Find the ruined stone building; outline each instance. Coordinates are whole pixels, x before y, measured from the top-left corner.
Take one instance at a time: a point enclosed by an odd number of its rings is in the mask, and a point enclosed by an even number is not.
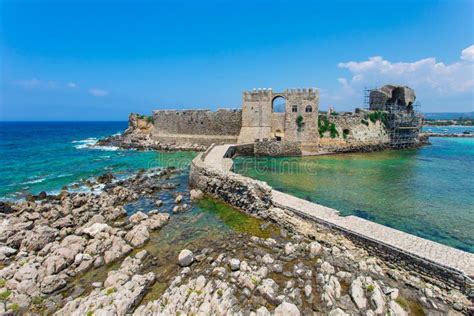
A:
[[[357,109],[353,112],[338,113],[334,111],[323,112],[319,111],[319,90],[314,88],[304,89],[287,89],[281,92],[276,92],[271,89],[257,89],[243,92],[241,109],[221,109],[216,111],[204,110],[158,110],[153,112],[152,127],[147,130],[151,139],[166,144],[195,144],[206,146],[213,144],[234,143],[248,144],[256,155],[290,155],[313,154],[324,152],[375,150],[389,147],[403,148],[416,146],[419,142],[419,135],[422,119],[415,109],[416,96],[414,90],[405,86],[386,85],[380,88],[368,91],[366,102],[366,109]]]
[[[369,90],[369,109],[372,111],[383,111],[385,118],[385,122],[390,138],[390,146],[393,148],[408,148],[416,146],[420,141],[419,137],[421,130],[423,118],[415,109],[416,105],[416,95],[414,90],[406,86],[385,85],[380,88]]]
[[[304,146],[314,146],[318,144],[319,137],[318,131],[319,90],[310,88],[311,89],[288,89],[282,92],[275,92],[271,89],[262,89],[245,92],[243,93],[242,116],[242,124],[238,140],[239,143],[252,143],[270,141],[270,140],[288,142],[286,143],[295,142]],[[282,108],[277,109],[275,101],[282,98],[285,102]]]

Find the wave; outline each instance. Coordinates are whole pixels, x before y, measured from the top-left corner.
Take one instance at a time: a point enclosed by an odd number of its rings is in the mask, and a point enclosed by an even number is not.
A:
[[[73,146],[77,149],[82,149],[89,148],[95,145],[98,141],[98,139],[93,137],[82,140],[76,140],[71,142],[79,145]]]
[[[77,149],[91,149],[107,151],[115,151],[119,150],[119,147],[113,146],[96,146],[98,139],[94,137],[93,137],[82,140],[76,140],[71,142],[77,144],[77,145],[73,146]]]
[[[44,178],[34,179],[20,183],[20,184],[24,185],[27,184],[31,184],[40,183],[46,180],[47,179],[46,177]]]

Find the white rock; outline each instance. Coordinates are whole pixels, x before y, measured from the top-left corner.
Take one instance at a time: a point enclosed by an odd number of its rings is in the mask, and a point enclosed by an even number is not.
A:
[[[392,316],[407,316],[408,314],[399,304],[394,301],[390,301],[388,304],[389,314]]]
[[[365,296],[365,290],[364,286],[363,277],[358,277],[351,283],[350,290],[350,295],[355,303],[358,309],[365,309],[367,306],[367,300]]]
[[[229,262],[230,267],[232,271],[236,271],[239,270],[240,266],[240,260],[236,258],[232,258]]]
[[[97,236],[99,233],[104,232],[108,232],[112,229],[109,225],[102,223],[94,223],[94,224],[86,228],[85,227],[83,231],[86,235],[87,234],[93,238]]]
[[[178,258],[178,262],[180,266],[185,267],[191,265],[194,260],[193,252],[187,249],[183,249],[179,254]]]
[[[192,189],[190,192],[190,197],[192,201],[195,201],[201,199],[203,196],[204,195],[202,191],[198,189]]]
[[[323,262],[320,268],[320,271],[325,274],[333,274],[335,273],[335,269],[334,268],[330,263],[325,261],[326,262]]]
[[[300,313],[298,309],[294,304],[287,302],[282,302],[275,310],[275,316],[300,316]]]
[[[129,221],[132,223],[138,223],[148,218],[148,215],[140,211],[137,212],[129,217]]]
[[[331,316],[347,316],[350,314],[345,313],[342,309],[338,308],[331,310],[328,315]]]
[[[275,261],[274,260],[270,254],[265,254],[262,259],[262,262],[265,264],[271,264]]]
[[[175,199],[175,203],[178,204],[182,202],[183,198],[183,197],[180,193]]]
[[[256,316],[271,316],[271,314],[266,307],[262,306],[256,311]]]
[[[138,224],[140,225],[137,225],[130,231],[125,235],[125,240],[129,242],[133,247],[140,247],[146,243],[149,239],[150,236],[148,230],[146,226],[142,224]]]
[[[314,258],[315,257],[321,252],[322,248],[321,244],[315,241],[313,241],[308,245],[308,249],[310,258]]]
[[[288,256],[293,254],[296,250],[297,246],[293,244],[290,242],[289,242],[285,244],[285,249],[284,247],[285,252],[285,256],[286,255]]]

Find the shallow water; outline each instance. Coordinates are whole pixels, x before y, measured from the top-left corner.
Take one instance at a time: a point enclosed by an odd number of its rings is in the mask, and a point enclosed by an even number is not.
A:
[[[432,145],[418,149],[311,157],[277,158],[261,158],[239,157],[235,159],[235,171],[250,177],[265,181],[274,188],[317,203],[339,210],[342,215],[355,215],[416,235],[455,247],[470,252],[474,252],[474,173],[474,139],[444,138],[431,138]]]
[[[127,128],[127,122],[0,122],[0,198],[17,199],[23,197],[28,193],[36,194],[42,191],[53,193],[57,192],[64,186],[108,172],[112,172],[118,176],[125,176],[141,168],[147,169],[153,167],[175,166],[179,168],[187,167],[196,154],[189,152],[161,153],[157,152],[142,152],[127,150],[119,150],[113,147],[104,147],[96,149],[91,147],[99,138],[123,131]]]

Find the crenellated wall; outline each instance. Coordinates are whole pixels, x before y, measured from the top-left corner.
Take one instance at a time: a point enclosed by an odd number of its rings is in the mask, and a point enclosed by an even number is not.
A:
[[[153,139],[165,143],[196,143],[207,146],[213,143],[235,143],[240,132],[242,119],[242,111],[235,109],[220,109],[216,111],[206,110],[159,110],[153,112],[154,127],[151,134]]]

